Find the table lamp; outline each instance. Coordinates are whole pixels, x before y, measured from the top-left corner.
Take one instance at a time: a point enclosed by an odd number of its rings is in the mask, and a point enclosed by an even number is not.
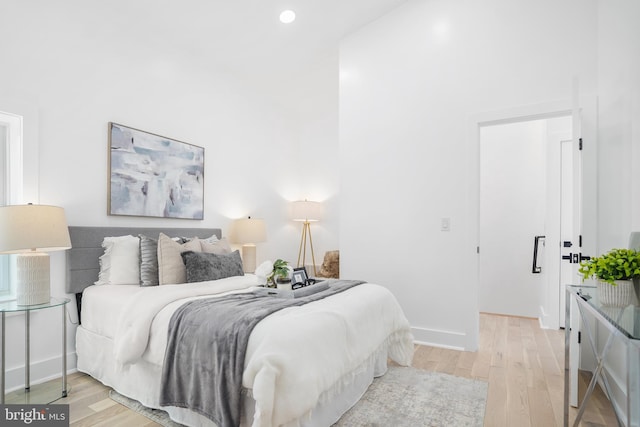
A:
[[[303,222],[302,232],[297,263],[297,267],[301,266],[300,261],[302,257],[302,266],[304,266],[306,257],[307,235],[309,242],[314,272],[314,276],[317,275],[315,259],[311,233],[310,223],[313,222],[319,221],[322,213],[322,205],[318,202],[305,200],[303,201],[297,201],[292,203],[292,215],[291,219],[294,221]]]
[[[258,243],[266,241],[266,228],[264,220],[260,219],[254,219],[249,217],[245,219],[238,219],[235,223],[235,242],[242,244],[242,256],[244,272],[249,273],[255,272],[256,264],[256,243]]]
[[[0,207],[0,254],[17,254],[16,265],[16,297],[18,305],[35,305],[48,303],[50,299],[50,259],[47,252],[70,249],[71,245],[67,224],[63,208],[52,206],[27,204],[29,205],[15,205]]]

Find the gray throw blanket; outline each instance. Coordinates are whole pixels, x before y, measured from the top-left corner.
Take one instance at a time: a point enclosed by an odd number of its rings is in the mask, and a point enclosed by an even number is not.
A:
[[[248,293],[196,300],[183,304],[173,315],[169,325],[169,332],[161,382],[160,405],[188,408],[212,420],[220,427],[235,427],[240,425],[242,380],[246,351],[250,334],[257,323],[268,315],[285,308],[306,304],[346,290],[364,282],[360,281],[327,280],[328,288],[304,297],[286,299]]]

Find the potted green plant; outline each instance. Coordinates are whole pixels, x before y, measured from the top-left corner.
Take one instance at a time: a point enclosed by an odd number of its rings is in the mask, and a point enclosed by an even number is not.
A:
[[[640,252],[632,249],[613,249],[602,255],[585,260],[580,263],[579,272],[582,276],[583,280],[592,278],[597,280],[598,294],[602,304],[615,306],[625,306],[631,304],[637,304],[637,299],[636,292],[634,288],[634,279],[640,278]]]
[[[290,283],[290,270],[288,264],[288,262],[281,259],[277,259],[273,264],[272,280],[276,285],[279,283]]]
[[[289,267],[288,262],[278,258],[274,263],[269,260],[265,261],[256,268],[255,273],[257,277],[259,286],[276,287],[278,283],[290,283],[291,268]]]

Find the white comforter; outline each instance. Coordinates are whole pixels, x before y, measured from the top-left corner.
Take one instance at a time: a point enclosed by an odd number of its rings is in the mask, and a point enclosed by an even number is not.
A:
[[[388,348],[390,358],[402,365],[410,365],[413,353],[413,340],[408,323],[394,297],[386,288],[371,284],[363,284],[336,295],[298,307],[287,308],[268,316],[255,327],[249,340],[242,385],[250,391],[256,403],[253,426],[278,426],[308,416],[321,398],[330,399],[324,392],[357,374],[356,369],[361,366],[381,348]],[[142,359],[158,364],[162,364],[168,324],[173,311],[187,299],[211,294],[223,295],[233,291],[250,291],[255,281],[254,275],[186,285],[168,285],[143,290],[135,294],[121,311],[114,339],[116,358],[123,368]]]

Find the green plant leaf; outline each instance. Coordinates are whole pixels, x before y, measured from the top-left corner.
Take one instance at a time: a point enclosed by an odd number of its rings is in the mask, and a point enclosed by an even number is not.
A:
[[[582,261],[577,271],[582,275],[583,280],[593,278],[614,284],[614,280],[628,280],[636,277],[640,277],[640,252],[632,249],[613,249],[603,255]]]

